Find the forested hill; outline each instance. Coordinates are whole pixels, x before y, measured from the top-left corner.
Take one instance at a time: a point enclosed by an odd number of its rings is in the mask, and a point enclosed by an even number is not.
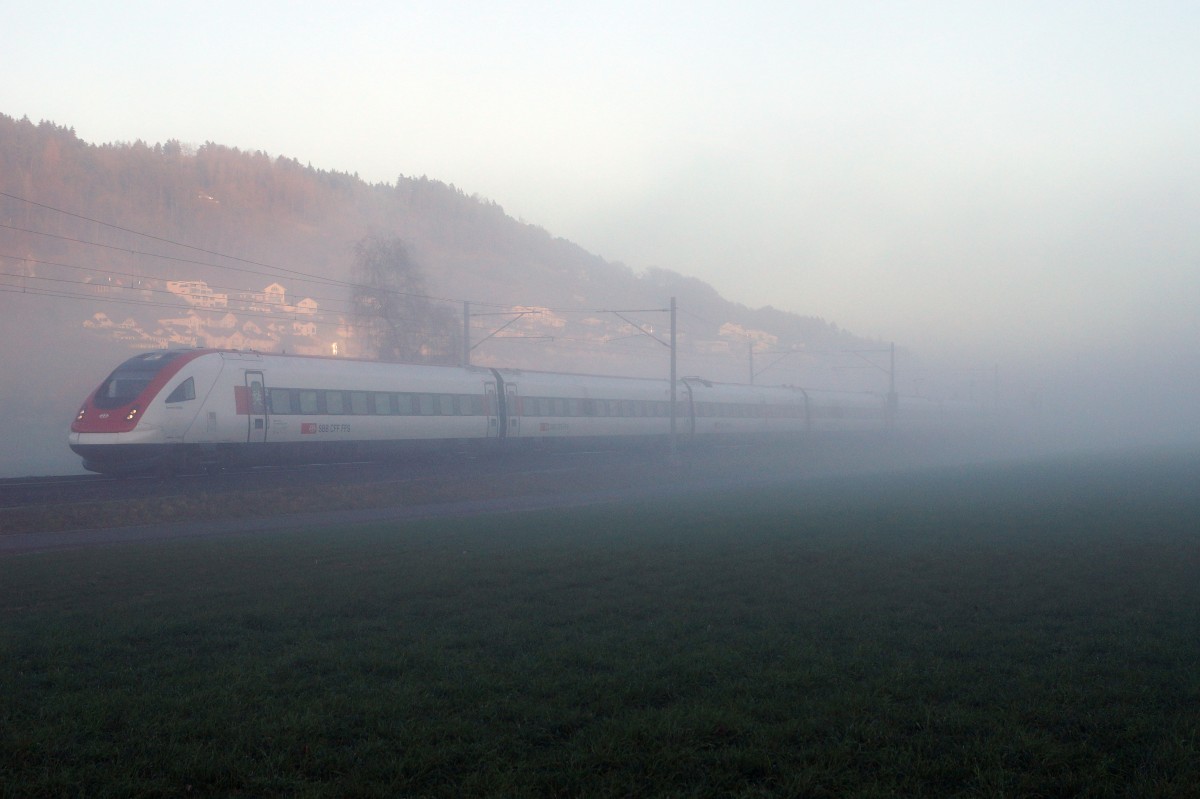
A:
[[[399,177],[394,184],[368,184],[356,175],[319,169],[292,159],[210,143],[194,146],[178,142],[97,144],[83,142],[69,127],[0,117],[0,299],[24,291],[22,325],[40,340],[70,342],[82,337],[115,345],[114,350],[164,346],[215,345],[321,353],[362,354],[348,297],[355,280],[355,246],[370,238],[402,241],[429,294],[461,332],[462,300],[472,300],[472,341],[474,362],[536,368],[662,374],[665,350],[630,324],[645,325],[665,337],[665,314],[641,314],[629,319],[594,309],[654,309],[678,297],[681,373],[744,380],[748,349],[829,348],[860,343],[831,323],[767,308],[754,310],[726,301],[704,282],[657,268],[639,272],[597,256],[538,227],[512,219],[497,204],[429,178]],[[460,342],[446,339],[441,352],[461,352]],[[38,297],[43,311],[29,311]]]

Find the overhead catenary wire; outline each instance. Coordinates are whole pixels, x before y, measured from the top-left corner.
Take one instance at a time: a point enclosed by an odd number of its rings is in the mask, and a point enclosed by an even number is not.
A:
[[[1,228],[144,256],[268,277],[277,278],[283,275],[323,284],[377,290],[381,289],[352,281],[346,281],[257,261],[181,242],[107,222],[6,192],[0,191],[1,196],[74,218],[168,245],[269,270],[265,272],[246,268],[185,258],[113,245],[0,223]],[[459,304],[463,300],[452,298],[387,289],[390,293],[432,301]],[[507,306],[498,303],[478,302],[482,306],[502,308]]]
[[[459,305],[469,301],[473,306],[501,309],[514,309],[518,307],[508,304],[422,294],[378,287],[352,281],[347,281],[269,264],[181,242],[107,222],[26,198],[0,190],[0,196],[84,221],[165,244],[269,270],[265,272],[256,270],[123,247],[0,223],[1,228],[142,256],[274,278],[284,275],[324,285],[333,285],[356,289],[366,289],[431,301]],[[555,313],[585,313],[600,314],[617,312],[607,308],[537,306],[539,310]],[[655,308],[651,309],[617,309],[625,313],[664,312],[668,309]]]
[[[191,307],[184,308],[174,303],[151,300],[100,295],[93,293],[83,294],[45,288],[16,286],[12,284],[0,283],[0,293],[19,294],[91,301],[148,307],[164,308],[185,311],[193,311],[198,310]],[[301,312],[262,312],[241,308],[224,309],[226,313],[235,313],[240,316],[250,317],[288,323],[299,322],[331,327],[343,327],[350,323],[344,319],[328,320]],[[430,338],[448,340],[453,337],[444,332],[421,328],[414,331]],[[207,313],[220,313],[222,309],[198,309]],[[96,284],[83,284],[91,287]]]
[[[39,266],[52,266],[104,275],[141,280],[155,280],[140,274],[64,263],[23,257],[0,252],[0,258],[37,264]],[[57,280],[61,282],[73,282],[63,279],[49,278],[37,275],[16,274],[9,272],[0,272],[0,275],[31,280]],[[210,288],[230,292],[249,294],[255,293],[239,287],[216,284],[208,284]],[[351,303],[350,299],[308,295],[307,298],[324,303]],[[185,296],[168,290],[121,285],[120,288],[131,288],[178,297]],[[82,285],[90,286],[107,285],[85,281],[72,281]]]

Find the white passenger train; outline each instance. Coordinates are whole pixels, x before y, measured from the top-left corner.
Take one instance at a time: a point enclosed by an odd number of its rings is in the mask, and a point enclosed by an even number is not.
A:
[[[432,366],[206,349],[145,352],[125,361],[85,400],[70,428],[69,443],[89,471],[112,473],[234,464],[296,463],[379,458],[409,449],[473,446],[515,447],[534,442],[636,442],[666,439],[672,432],[670,381],[473,367]],[[897,408],[880,395],[806,391],[799,388],[723,384],[686,377],[676,383],[675,433],[683,443],[725,438],[772,438],[818,432],[885,430],[895,422]]]

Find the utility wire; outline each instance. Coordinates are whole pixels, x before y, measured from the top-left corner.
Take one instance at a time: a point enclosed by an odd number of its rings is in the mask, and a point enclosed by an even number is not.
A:
[[[138,280],[159,281],[160,279],[135,273],[104,269],[96,267],[86,267],[52,261],[48,261],[0,253],[0,258],[36,264],[40,266],[55,266],[69,269]],[[344,298],[316,297],[307,294],[306,298],[330,304],[352,304],[352,300]],[[258,292],[247,292],[244,288],[205,283],[209,288],[236,293],[260,293]],[[135,288],[139,290],[170,294],[177,297],[196,296],[201,295],[182,295],[162,289],[148,289],[132,286],[118,286],[122,288]],[[0,271],[0,275],[36,280],[51,280],[52,278],[28,275],[19,275]],[[85,281],[76,281],[81,285],[99,285]]]
[[[1,196],[71,217],[151,240],[217,257],[271,270],[265,273],[261,271],[136,250],[0,223],[0,227],[17,231],[93,246],[184,263],[188,263],[269,277],[278,277],[280,273],[318,283],[356,288],[378,289],[364,284],[340,280],[277,266],[191,245],[106,222],[35,201],[0,190]],[[461,304],[464,300],[387,289],[390,293],[433,301]],[[475,304],[485,307],[508,307],[497,303],[479,302]]]
[[[282,323],[298,323],[337,327],[349,324],[346,319],[332,320],[322,319],[319,314],[309,314],[297,311],[261,312],[242,307],[224,308],[198,308],[194,306],[183,307],[176,303],[140,298],[121,298],[92,292],[81,293],[49,288],[22,286],[10,283],[0,283],[0,292],[80,300],[157,308],[165,308],[182,312],[192,312],[218,315],[225,314],[273,320]],[[138,291],[149,291],[132,287],[109,287],[105,285],[90,284],[51,278],[34,278],[34,279],[86,287]],[[413,331],[432,338],[450,339],[450,335],[443,332],[418,329]],[[7,273],[0,273],[1,277],[13,277]],[[18,276],[24,279],[31,279],[25,276]]]
[[[279,273],[325,285],[336,285],[355,289],[382,290],[364,284],[303,272],[231,255],[120,226],[25,198],[0,190],[0,196],[133,235],[170,245],[273,271],[267,272],[138,250],[0,223],[0,228],[138,255],[268,277],[280,277]],[[461,305],[467,300],[386,289],[381,289],[392,294],[439,302]],[[575,307],[539,307],[541,311],[557,313],[585,313],[600,314],[618,312],[612,309]],[[503,309],[517,307],[500,303],[470,301],[472,306]],[[631,310],[616,309],[625,313],[667,312],[665,308]]]
[[[285,268],[184,243],[114,224],[1,191],[0,196],[70,217],[168,245],[269,270],[263,271],[144,251],[0,223],[0,228],[141,256],[273,278],[285,275],[323,285],[387,292],[396,295],[444,303],[462,304],[464,300],[380,288]],[[626,314],[666,313],[668,308],[613,309],[609,308],[518,306],[472,301],[472,305],[485,308],[508,309],[502,313],[613,314],[640,331],[639,339],[647,335],[662,345],[662,340],[647,332],[648,325],[629,319]],[[154,307],[181,308],[178,304],[142,299],[126,299],[0,284],[0,291],[8,293],[18,292],[53,297],[96,300]],[[198,308],[189,304],[188,310],[215,313],[226,312],[262,318],[279,319],[283,314],[254,312],[245,308]],[[97,286],[87,282],[19,275],[0,272],[0,276],[39,280],[83,286]],[[157,279],[131,273],[91,268],[91,272],[135,278]],[[325,325],[338,325],[346,322],[326,322],[307,314],[294,314],[291,321],[298,321],[302,315],[307,322]],[[696,313],[683,312],[706,325],[720,327]],[[601,342],[602,346],[629,346],[620,344],[621,339],[609,339]],[[54,265],[83,271],[89,268],[59,263]],[[594,348],[595,341],[574,339]],[[35,260],[11,256],[1,256],[25,262]],[[348,301],[323,298],[323,302],[344,303]],[[249,293],[235,288],[216,286],[234,292]],[[160,289],[134,289],[162,293]],[[445,338],[445,334],[424,334]],[[571,340],[555,337],[556,342]],[[165,292],[173,297],[183,296]]]

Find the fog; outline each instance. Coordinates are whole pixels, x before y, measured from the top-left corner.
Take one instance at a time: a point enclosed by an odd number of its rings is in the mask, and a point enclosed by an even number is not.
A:
[[[216,4],[198,15],[186,5],[131,19],[98,5],[62,10],[33,3],[13,12],[2,113],[70,126],[89,142],[217,142],[384,182],[422,173],[499,204],[511,215],[638,271],[655,266],[703,279],[732,301],[822,317],[853,333],[902,348],[896,376],[900,392],[989,401],[1013,422],[1014,439],[1062,449],[1190,445],[1198,439],[1200,256],[1200,12],[1184,4],[903,4],[750,2],[722,8],[626,3],[562,6],[453,3],[427,9],[368,1],[346,12]],[[8,330],[0,474],[77,469],[61,438],[80,398],[118,359],[100,355],[70,370],[64,341],[24,341]],[[829,375],[797,370],[785,380],[828,388]],[[16,295],[3,294],[0,308],[38,314]]]
[[[1044,457],[1060,453],[1114,453],[1147,448],[1175,450],[1200,447],[1200,418],[1195,397],[1200,396],[1200,366],[1191,348],[1183,341],[1172,345],[1138,346],[1081,352],[1069,358],[1014,362],[982,369],[960,363],[925,363],[903,351],[897,360],[897,385],[902,399],[915,396],[944,399],[980,410],[988,436],[973,439],[965,449],[956,425],[946,425],[946,453],[961,461]],[[0,477],[83,473],[78,459],[66,446],[66,431],[80,402],[126,354],[97,343],[72,352],[60,347],[30,352],[37,357],[3,359],[6,378],[2,401],[6,412],[0,420]],[[793,370],[807,375],[809,387],[838,389],[850,387],[828,371],[816,367]],[[937,438],[925,438],[912,466],[930,465]],[[886,377],[857,375],[852,382],[884,384]],[[807,443],[797,441],[798,462],[803,472]],[[895,468],[895,451],[879,461],[879,467]],[[871,467],[869,458],[858,467]]]

